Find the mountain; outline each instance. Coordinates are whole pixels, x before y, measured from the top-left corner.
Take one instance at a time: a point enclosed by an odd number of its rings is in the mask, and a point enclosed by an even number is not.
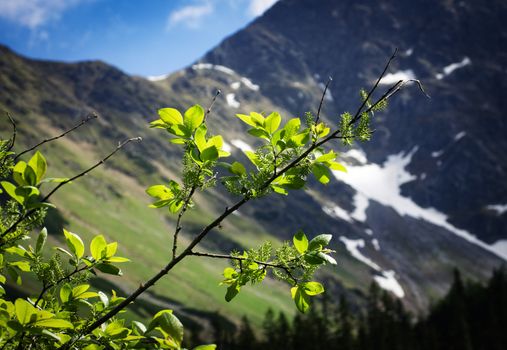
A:
[[[144,187],[179,175],[175,149],[168,146],[162,135],[145,127],[160,107],[173,106],[182,109],[194,103],[208,105],[217,87],[223,92],[212,113],[214,131],[223,134],[235,158],[244,159],[241,151],[256,144],[233,114],[253,111],[280,111],[285,118],[316,110],[328,75],[334,76],[323,107],[323,119],[336,126],[340,112],[357,109],[360,89],[372,86],[396,46],[400,49],[396,58],[380,85],[380,93],[400,79],[420,79],[431,98],[426,98],[413,84],[394,97],[387,111],[376,116],[373,141],[342,149],[342,158],[349,171],[325,188],[313,183],[308,190],[292,193],[286,198],[274,197],[247,204],[205,243],[208,249],[224,250],[254,245],[265,239],[286,240],[300,227],[311,235],[332,232],[339,265],[322,273],[330,294],[347,293],[362,297],[372,280],[395,294],[413,309],[421,309],[446,292],[455,266],[471,279],[485,280],[494,268],[507,260],[507,155],[506,124],[502,117],[506,102],[507,3],[497,0],[485,6],[479,1],[381,1],[281,0],[249,26],[228,38],[190,67],[158,79],[133,78],[102,62],[63,63],[34,61],[19,56],[3,46],[0,50],[0,107],[19,117],[26,144],[69,127],[92,109],[104,116],[99,121],[46,150],[58,156],[53,167],[65,176],[104,154],[116,141],[140,134],[145,140],[141,145],[130,147],[107,166],[54,199],[60,210],[58,214],[77,232],[96,233],[99,229],[125,245],[125,254],[141,264],[129,267],[123,287],[127,291],[161,265],[170,243],[168,233],[174,221],[145,208],[149,200],[142,195]],[[263,296],[253,287],[232,308],[223,304],[223,289],[215,286],[220,278],[220,267],[194,259],[158,287],[150,298],[160,303],[161,296],[189,307],[189,296],[198,301],[191,308],[213,311],[254,314],[258,321],[272,300],[284,310],[291,308],[284,285],[274,283],[272,296]],[[186,235],[192,234],[233,200],[220,190],[198,197],[197,211],[188,217]],[[168,241],[167,248],[160,244],[160,239]],[[145,245],[137,244],[141,235]],[[188,311],[189,318],[197,313]]]

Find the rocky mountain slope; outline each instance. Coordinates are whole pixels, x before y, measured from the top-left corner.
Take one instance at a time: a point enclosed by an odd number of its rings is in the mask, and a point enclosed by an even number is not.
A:
[[[142,263],[125,272],[129,279],[121,286],[127,291],[157,268],[167,252],[159,242],[172,225],[144,206],[149,202],[141,193],[146,186],[177,175],[179,164],[163,136],[145,127],[158,108],[168,106],[184,108],[196,102],[207,106],[217,87],[223,91],[213,113],[215,132],[224,134],[234,157],[243,158],[242,150],[255,146],[254,138],[248,138],[234,113],[278,110],[286,117],[316,110],[328,74],[334,78],[322,112],[327,123],[335,125],[341,111],[357,109],[359,88],[371,86],[396,46],[401,50],[381,86],[383,90],[400,79],[420,78],[431,97],[430,101],[413,86],[403,91],[375,121],[375,135],[371,142],[343,149],[342,157],[349,170],[326,188],[316,185],[285,198],[264,199],[247,205],[206,243],[209,249],[227,249],[253,245],[267,238],[285,240],[299,227],[312,234],[333,233],[339,266],[324,272],[331,295],[352,290],[355,295],[365,292],[372,280],[404,300],[410,307],[418,309],[447,290],[453,266],[462,269],[466,276],[482,280],[507,258],[507,203],[505,122],[502,117],[505,105],[507,40],[503,24],[507,18],[507,4],[496,0],[484,7],[480,1],[410,1],[402,2],[380,1],[282,0],[252,24],[228,38],[191,67],[167,76],[149,80],[130,76],[99,61],[68,64],[28,60],[0,47],[0,106],[18,116],[26,145],[73,124],[92,109],[103,116],[97,123],[46,150],[58,156],[53,166],[64,176],[103,154],[120,139],[140,135],[146,140],[140,145],[129,149],[109,165],[85,180],[84,186],[55,198],[61,209],[60,214],[77,232],[106,232],[125,246],[126,255]],[[194,261],[179,269],[177,277],[163,283],[153,293],[188,306],[190,294],[196,302],[191,307],[224,313],[223,290],[215,285],[220,280],[220,266]],[[275,284],[269,297],[253,290],[233,306],[235,314],[250,313],[259,319],[270,303],[289,311],[291,301],[281,284]],[[216,191],[199,197],[197,212],[189,217],[186,234],[191,234],[232,200],[227,194]],[[98,195],[104,205],[90,205]],[[147,243],[141,247],[138,242],[140,234]]]

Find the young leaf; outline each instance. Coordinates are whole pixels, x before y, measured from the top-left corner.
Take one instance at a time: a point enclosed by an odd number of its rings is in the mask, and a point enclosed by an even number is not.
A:
[[[69,301],[72,294],[72,290],[71,286],[67,283],[66,283],[61,287],[60,292],[60,298],[63,303],[65,303]]]
[[[233,162],[229,169],[231,173],[241,176],[245,174],[246,174],[246,170],[244,166],[240,163],[236,161],[234,162]]]
[[[22,161],[20,161],[14,166],[13,171],[13,177],[15,182],[20,186],[27,185],[27,183],[24,179],[24,173],[27,166],[26,162]]]
[[[46,242],[47,238],[47,229],[45,226],[41,231],[37,239],[36,243],[35,252],[39,255],[42,251]]]
[[[184,332],[183,326],[179,319],[172,313],[163,313],[158,319],[158,325],[164,332],[168,334],[177,345],[180,346],[183,340]]]
[[[35,322],[34,325],[38,327],[57,328],[61,329],[74,328],[72,323],[68,321],[60,319],[52,318],[50,319],[46,319],[40,320]]]
[[[281,122],[281,117],[279,113],[275,112],[272,112],[265,120],[265,127],[266,131],[272,134],[273,133],[277,130]]]
[[[316,179],[324,185],[330,182],[331,176],[329,169],[325,166],[321,164],[315,163],[312,167],[312,171]]]
[[[299,230],[294,236],[293,239],[293,243],[296,249],[300,254],[304,254],[307,251],[309,242],[306,236],[303,231]]]
[[[216,161],[214,160],[218,159],[218,150],[214,145],[212,146],[205,148],[207,149],[202,150],[200,157],[202,161]]]
[[[331,239],[332,239],[332,235],[330,234],[322,234],[313,238],[309,243],[308,251],[309,249],[310,251],[320,249],[328,245]]]
[[[95,268],[104,273],[113,275],[120,276],[122,275],[122,273],[120,269],[114,265],[113,265],[106,263],[103,263],[95,265]]]
[[[298,286],[291,288],[291,292],[292,298],[294,301],[298,310],[303,313],[304,313],[308,310],[310,306],[309,302],[309,298],[307,294],[305,293],[304,289],[299,286]]]
[[[24,204],[25,200],[25,198],[17,193],[17,187],[12,184],[11,183],[6,181],[2,181],[1,184],[4,189],[10,197],[14,199],[22,205]]]
[[[184,115],[184,125],[191,131],[193,131],[203,123],[205,113],[203,108],[199,105],[195,105],[187,109],[187,110]]]
[[[79,260],[84,254],[84,250],[85,250],[83,241],[81,239],[78,235],[68,231],[64,229],[65,230],[63,230],[67,245],[71,251]]]
[[[96,261],[100,260],[103,256],[102,257],[103,251],[105,254],[106,250],[107,244],[103,235],[99,235],[95,237],[94,237],[90,244],[90,250],[93,257]]]
[[[36,177],[36,183],[39,183],[42,179],[45,174],[47,168],[47,164],[46,160],[42,154],[41,154],[38,150],[30,160],[29,160],[27,168],[31,168],[34,170]]]
[[[200,345],[192,349],[193,350],[215,350],[217,346],[214,344],[209,344],[207,345]]]
[[[304,288],[305,293],[310,296],[314,296],[320,294],[324,292],[324,287],[318,282],[307,282],[301,285],[303,286],[300,287]]]
[[[227,288],[226,296],[225,294],[225,299],[228,303],[229,302],[238,294],[240,290],[240,286],[239,286],[237,281],[233,283]]]
[[[170,125],[177,124],[183,124],[183,118],[180,112],[177,110],[173,108],[164,108],[158,110],[158,113],[161,119],[166,123]]]
[[[242,114],[236,114],[236,118],[237,117],[247,124],[254,127],[257,127],[257,125],[252,119],[250,116]]]
[[[32,317],[36,317],[36,313],[37,309],[27,301],[18,298],[15,302],[15,310],[16,316],[18,320],[22,325],[26,325],[32,321]]]

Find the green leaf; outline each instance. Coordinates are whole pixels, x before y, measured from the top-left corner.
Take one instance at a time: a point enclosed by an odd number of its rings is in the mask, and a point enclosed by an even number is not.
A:
[[[328,263],[333,265],[337,265],[337,261],[332,257],[329,255],[322,252],[319,252],[317,255]]]
[[[229,169],[231,173],[241,176],[246,174],[246,168],[240,163],[236,161],[234,162],[233,162]]]
[[[24,272],[30,272],[31,270],[30,263],[27,261],[17,261],[13,262],[7,263],[11,266],[17,267],[20,270]]]
[[[26,162],[22,161],[20,161],[14,166],[13,171],[13,178],[16,183],[21,186],[29,184],[25,181],[24,177],[24,173],[25,169],[27,166]]]
[[[74,328],[72,323],[68,321],[60,319],[52,318],[50,319],[45,319],[38,321],[37,321],[33,324],[38,327],[57,328],[63,329]]]
[[[44,227],[38,236],[36,243],[35,252],[39,255],[42,251],[46,242],[47,238],[47,229],[48,228]]]
[[[299,286],[291,288],[291,296],[295,303],[297,308],[300,312],[304,313],[308,310],[310,306],[309,302],[309,298],[308,296],[303,289]]]
[[[158,115],[160,116],[161,120],[170,125],[177,124],[183,124],[183,118],[181,114],[177,109],[171,108],[164,108],[158,110]]]
[[[106,258],[110,258],[114,256],[116,253],[118,244],[117,242],[113,242],[109,244],[107,244],[106,249]]]
[[[37,309],[32,305],[28,302],[22,299],[16,299],[15,304],[15,310],[16,316],[19,322],[23,325],[25,325],[36,319],[36,313]]]
[[[237,274],[236,270],[230,267],[228,267],[224,269],[223,276],[224,276],[226,280],[230,280],[236,278],[238,274]]]
[[[184,144],[186,143],[186,139],[180,138],[173,138],[168,141],[174,144]]]
[[[269,140],[269,139],[270,136],[268,132],[263,129],[259,128],[252,128],[247,131],[249,134],[255,137],[261,138]]]
[[[347,172],[347,169],[341,164],[337,162],[329,162],[325,164],[330,168],[330,169],[345,172]]]
[[[301,147],[305,145],[309,140],[310,137],[309,130],[306,130],[302,132],[291,137],[289,141],[290,143],[296,147]]]
[[[47,164],[46,160],[42,154],[38,151],[37,151],[31,159],[29,160],[27,168],[31,167],[34,171],[36,175],[36,183],[39,183],[42,179],[46,172],[47,168]]]
[[[206,345],[200,345],[192,349],[195,350],[215,350],[217,346],[214,344],[210,344]]]
[[[250,115],[252,122],[254,122],[256,127],[260,127],[264,128],[265,118],[260,114],[256,112],[251,112]]]
[[[183,340],[184,332],[183,326],[179,319],[172,313],[163,313],[158,319],[158,325],[164,332],[168,334],[177,345],[180,346]]]
[[[71,251],[78,258],[76,259],[81,259],[84,254],[85,249],[84,244],[80,237],[78,235],[68,231],[64,229],[63,231],[64,233],[67,245]]]
[[[296,249],[300,254],[304,254],[307,251],[309,242],[306,236],[303,231],[299,230],[294,236],[293,239],[293,243]]]
[[[281,122],[281,117],[279,113],[275,112],[272,112],[265,120],[265,127],[266,131],[272,134],[273,133],[277,130]]]
[[[23,175],[23,177],[28,186],[36,186],[38,182],[37,179],[37,175],[35,171],[32,167],[28,165],[25,169]]]
[[[260,160],[259,159],[256,153],[251,151],[244,151],[244,153],[253,164],[258,167],[261,166]]]
[[[214,160],[218,159],[218,150],[214,145],[212,146],[205,148],[207,149],[202,150],[200,155],[200,159],[205,162],[206,161],[216,161]]]
[[[187,109],[187,110],[184,115],[184,125],[191,131],[193,131],[203,123],[205,113],[203,108],[199,105],[195,105]]]
[[[288,191],[284,188],[280,186],[273,184],[272,183],[271,187],[276,193],[284,195],[288,195]]]
[[[329,161],[335,160],[337,155],[336,154],[332,149],[331,151],[316,158],[315,162],[321,163]]]
[[[68,302],[69,301],[72,294],[72,287],[67,283],[65,283],[60,289],[60,293],[59,293],[61,301],[64,303]]]
[[[301,122],[299,118],[294,118],[289,120],[286,124],[283,129],[283,139],[287,141],[298,132],[300,128]]]
[[[113,275],[120,276],[122,275],[122,273],[120,269],[114,265],[113,265],[106,263],[103,263],[95,265],[95,268],[104,273]]]
[[[316,164],[318,163],[312,165],[312,172],[317,180],[323,184],[327,184],[329,183],[331,178],[331,174],[328,168],[321,164]]]
[[[302,288],[304,288],[305,293],[310,296],[314,296],[320,294],[324,292],[324,288],[322,284],[318,282],[306,282],[301,285]]]
[[[169,199],[173,197],[174,195],[173,193],[167,186],[163,185],[153,185],[146,189],[146,193],[150,196],[155,198],[164,199]]]
[[[239,293],[240,289],[240,287],[237,281],[233,283],[227,288],[226,296],[225,294],[225,299],[228,303],[229,302]]]
[[[110,263],[118,263],[129,262],[130,260],[130,259],[123,257],[114,256],[107,259],[106,261]]]
[[[203,124],[197,128],[194,135],[194,141],[199,151],[202,152],[207,146],[206,136],[207,132],[207,128],[205,124]]]
[[[106,252],[107,244],[103,235],[99,235],[94,237],[90,244],[90,250],[93,257],[96,261],[97,261],[103,258],[102,254]]]
[[[237,117],[247,124],[254,127],[257,127],[257,125],[252,119],[250,116],[242,114],[236,114],[236,118]]]
[[[2,181],[1,184],[4,189],[10,197],[14,199],[22,205],[24,204],[25,200],[25,198],[17,193],[16,191],[17,187],[12,184],[11,183],[6,181]]]
[[[322,234],[313,238],[309,243],[308,251],[309,249],[310,251],[320,249],[328,245],[331,239],[332,239],[332,235],[330,234]]]

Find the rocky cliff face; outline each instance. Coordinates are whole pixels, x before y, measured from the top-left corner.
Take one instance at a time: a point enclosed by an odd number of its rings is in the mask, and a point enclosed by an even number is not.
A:
[[[469,277],[482,279],[507,258],[507,147],[505,114],[507,83],[507,32],[503,24],[507,19],[507,3],[493,0],[485,7],[481,1],[380,1],[282,0],[248,27],[228,38],[192,66],[156,81],[130,77],[102,63],[62,64],[24,60],[3,48],[0,58],[1,100],[3,107],[28,112],[45,115],[56,125],[81,110],[96,109],[109,116],[98,134],[119,137],[143,128],[148,115],[160,107],[170,105],[182,108],[196,102],[207,105],[217,87],[223,92],[213,114],[216,121],[215,131],[225,135],[234,157],[242,158],[242,150],[256,144],[246,137],[233,115],[240,112],[278,110],[286,117],[316,110],[328,75],[334,78],[325,100],[323,116],[330,125],[336,124],[340,113],[347,110],[355,111],[359,102],[359,89],[373,84],[395,47],[399,48],[398,56],[380,85],[381,91],[401,79],[420,79],[432,99],[427,99],[413,84],[394,98],[387,111],[376,118],[374,139],[370,142],[343,149],[342,157],[349,173],[337,175],[338,180],[325,188],[315,185],[309,190],[271,201],[261,200],[241,209],[240,215],[253,218],[260,229],[285,240],[300,227],[312,234],[334,233],[339,263],[338,271],[327,271],[324,276],[337,292],[350,287],[364,291],[372,280],[418,308],[446,290],[453,266],[462,269]],[[135,164],[139,168],[157,169],[160,155],[154,155],[149,164]],[[162,146],[161,140],[156,139],[139,152]],[[220,206],[228,198],[218,193],[219,202],[210,205]],[[173,159],[168,152],[164,160]]]

